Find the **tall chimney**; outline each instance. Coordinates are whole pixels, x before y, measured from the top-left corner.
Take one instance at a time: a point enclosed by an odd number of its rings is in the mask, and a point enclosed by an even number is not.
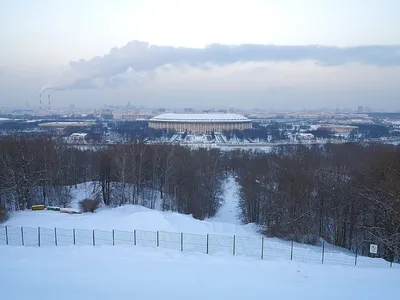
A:
[[[39,95],[40,101],[40,110],[42,110],[42,103],[41,94]]]
[[[49,93],[48,95],[48,110],[52,109],[51,108],[50,95]]]

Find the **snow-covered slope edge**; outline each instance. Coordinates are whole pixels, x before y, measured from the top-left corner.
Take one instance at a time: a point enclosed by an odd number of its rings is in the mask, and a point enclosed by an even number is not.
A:
[[[291,242],[273,238],[264,238],[263,245],[261,236],[253,224],[242,225],[237,216],[237,205],[238,201],[237,192],[238,187],[234,180],[229,178],[225,187],[225,202],[217,216],[203,221],[195,219],[191,216],[172,212],[164,212],[150,209],[136,205],[126,205],[115,208],[102,207],[97,212],[72,215],[51,211],[25,211],[13,213],[11,217],[4,225],[18,227],[25,227],[49,229],[59,228],[60,229],[114,230],[130,231],[139,230],[155,232],[159,231],[202,235],[195,251],[205,252],[204,247],[206,234],[228,237],[224,238],[213,237],[209,244],[232,254],[232,239],[235,235],[238,248],[237,255],[243,254],[266,259],[281,258],[318,263],[322,263],[322,247],[293,243],[293,249]],[[324,263],[330,263],[352,265],[356,264],[356,258],[354,253],[325,243],[324,252]],[[388,263],[382,260],[357,257],[358,264],[388,267]],[[73,203],[77,204],[79,200],[86,198],[92,191],[92,185],[87,183],[88,190],[78,187]],[[33,233],[33,238],[37,237],[37,233]],[[21,238],[15,237],[18,242]],[[154,241],[149,243],[154,245]]]
[[[199,220],[195,219],[190,215],[186,215],[173,212],[151,209],[138,205],[124,205],[116,208],[102,207],[98,209],[95,213],[86,213],[78,215],[61,214],[57,212],[49,211],[19,211],[12,213],[8,221],[2,225],[52,228],[56,227],[70,229],[77,228],[75,229],[124,230],[131,231],[135,229],[139,230],[156,231],[183,232],[198,234],[207,234],[253,236],[260,236],[256,229],[252,224],[246,225],[242,225],[236,217],[236,209],[235,204],[237,200],[234,192],[237,188],[236,184],[231,177],[227,182],[225,187],[226,191],[224,196],[225,202],[221,210],[216,217],[205,220]],[[80,207],[78,202],[86,198],[91,198],[93,194],[98,193],[99,185],[93,182],[87,182],[71,188],[73,198],[69,207],[76,208]],[[160,207],[159,203],[161,199],[156,199],[156,208]]]
[[[224,299],[237,300],[250,299],[254,300],[275,299],[287,300],[298,299],[316,300],[357,299],[369,300],[384,299],[396,299],[398,294],[397,284],[400,273],[398,269],[383,269],[357,268],[345,266],[309,264],[279,260],[257,260],[226,255],[208,256],[194,253],[188,254],[177,251],[132,247],[54,247],[50,248],[10,247],[0,246],[0,282],[3,287],[2,298],[10,300],[24,299],[59,300],[75,299],[80,300],[95,299],[99,300],[120,299],[133,299],[216,300]]]

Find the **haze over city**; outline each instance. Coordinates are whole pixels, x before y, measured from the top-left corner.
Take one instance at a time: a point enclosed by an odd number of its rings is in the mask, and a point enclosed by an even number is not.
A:
[[[295,1],[288,0],[278,1],[179,1],[175,0],[121,1],[11,1],[5,0],[0,13],[0,37],[3,45],[0,54],[0,106],[38,106],[38,95],[51,93],[54,107],[74,105],[89,107],[101,107],[106,104],[124,105],[129,102],[134,106],[161,107],[195,107],[286,109],[328,108],[367,106],[375,110],[399,111],[400,87],[397,82],[400,77],[400,30],[398,24],[400,4],[397,0],[371,1],[319,1],[315,0]]]

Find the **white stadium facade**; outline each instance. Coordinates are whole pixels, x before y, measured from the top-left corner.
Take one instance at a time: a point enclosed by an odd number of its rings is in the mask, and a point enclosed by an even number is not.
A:
[[[207,113],[201,114],[188,114],[166,113],[154,117],[149,120],[149,127],[156,129],[170,129],[179,132],[205,133],[216,132],[220,132],[228,130],[243,130],[252,128],[252,121],[246,117],[236,114]]]

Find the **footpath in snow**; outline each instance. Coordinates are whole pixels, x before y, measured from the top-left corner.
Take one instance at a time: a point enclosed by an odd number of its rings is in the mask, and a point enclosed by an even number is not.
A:
[[[231,223],[229,224],[243,225],[239,220],[238,211],[238,186],[233,177],[229,177],[226,182],[225,186],[224,199],[224,203],[215,217],[209,219],[216,222]]]

